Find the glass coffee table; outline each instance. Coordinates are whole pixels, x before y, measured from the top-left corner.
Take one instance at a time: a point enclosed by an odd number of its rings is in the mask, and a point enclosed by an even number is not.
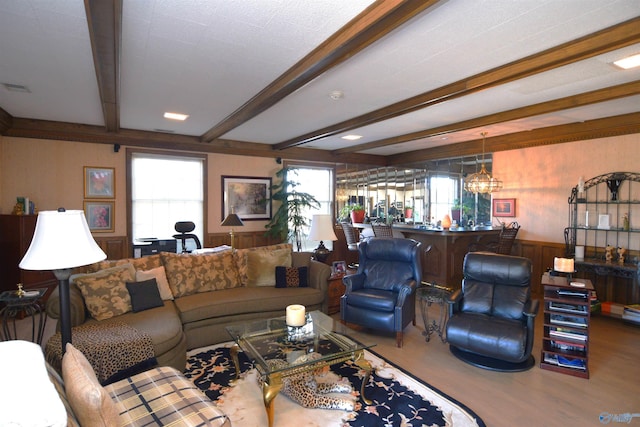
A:
[[[364,356],[364,350],[374,345],[355,342],[346,335],[351,331],[345,326],[319,311],[307,313],[307,325],[300,327],[290,327],[285,324],[285,316],[271,319],[242,322],[225,328],[237,344],[231,348],[231,354],[236,372],[236,380],[239,373],[238,352],[242,351],[255,362],[262,386],[263,398],[268,417],[270,427],[274,424],[274,399],[282,388],[282,379],[287,377],[314,370],[350,359],[365,371],[360,394],[363,401],[368,405],[372,402],[365,398],[364,390],[369,379],[372,367]],[[314,353],[314,358],[302,357]]]

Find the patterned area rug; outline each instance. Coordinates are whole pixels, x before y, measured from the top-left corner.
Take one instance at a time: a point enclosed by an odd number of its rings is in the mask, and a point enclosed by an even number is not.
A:
[[[484,422],[471,410],[459,402],[418,379],[371,351],[366,351],[366,359],[370,361],[374,370],[365,389],[365,395],[374,402],[367,406],[358,397],[363,376],[359,367],[349,361],[331,366],[330,371],[317,381],[330,380],[337,377],[346,377],[354,387],[353,398],[357,400],[355,411],[349,412],[337,410],[309,409],[303,407],[281,394],[276,397],[274,424],[279,427],[322,426],[344,427],[349,426],[470,426],[485,427]],[[239,354],[241,379],[231,387],[230,383],[235,373],[230,354],[231,342],[195,350],[188,353],[186,375],[230,417],[234,426],[267,426],[267,417],[256,372],[251,362],[243,353]]]

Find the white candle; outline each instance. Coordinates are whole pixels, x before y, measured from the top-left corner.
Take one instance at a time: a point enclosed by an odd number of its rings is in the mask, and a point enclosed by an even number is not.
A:
[[[298,327],[306,324],[306,317],[305,308],[303,305],[293,304],[295,305],[290,305],[286,307],[286,324],[289,326],[294,326]]]

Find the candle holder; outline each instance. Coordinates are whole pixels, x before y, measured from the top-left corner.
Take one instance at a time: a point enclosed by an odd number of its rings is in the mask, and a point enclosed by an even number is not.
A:
[[[287,339],[290,341],[297,341],[302,340],[309,336],[313,335],[313,322],[310,313],[306,313],[305,320],[305,324],[298,326],[293,326],[287,325]]]

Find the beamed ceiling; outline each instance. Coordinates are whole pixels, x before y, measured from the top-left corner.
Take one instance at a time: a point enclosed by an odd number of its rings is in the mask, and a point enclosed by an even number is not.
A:
[[[491,152],[640,132],[640,68],[622,71],[612,62],[640,51],[640,2],[636,0],[433,0],[427,1],[315,0],[235,0],[23,0],[0,1],[0,135],[113,144],[117,145],[387,166],[418,164],[423,161],[479,154],[482,144],[480,132],[487,132],[486,151]],[[165,111],[189,114],[184,123],[162,118]],[[340,138],[349,133],[363,136],[355,142]]]

